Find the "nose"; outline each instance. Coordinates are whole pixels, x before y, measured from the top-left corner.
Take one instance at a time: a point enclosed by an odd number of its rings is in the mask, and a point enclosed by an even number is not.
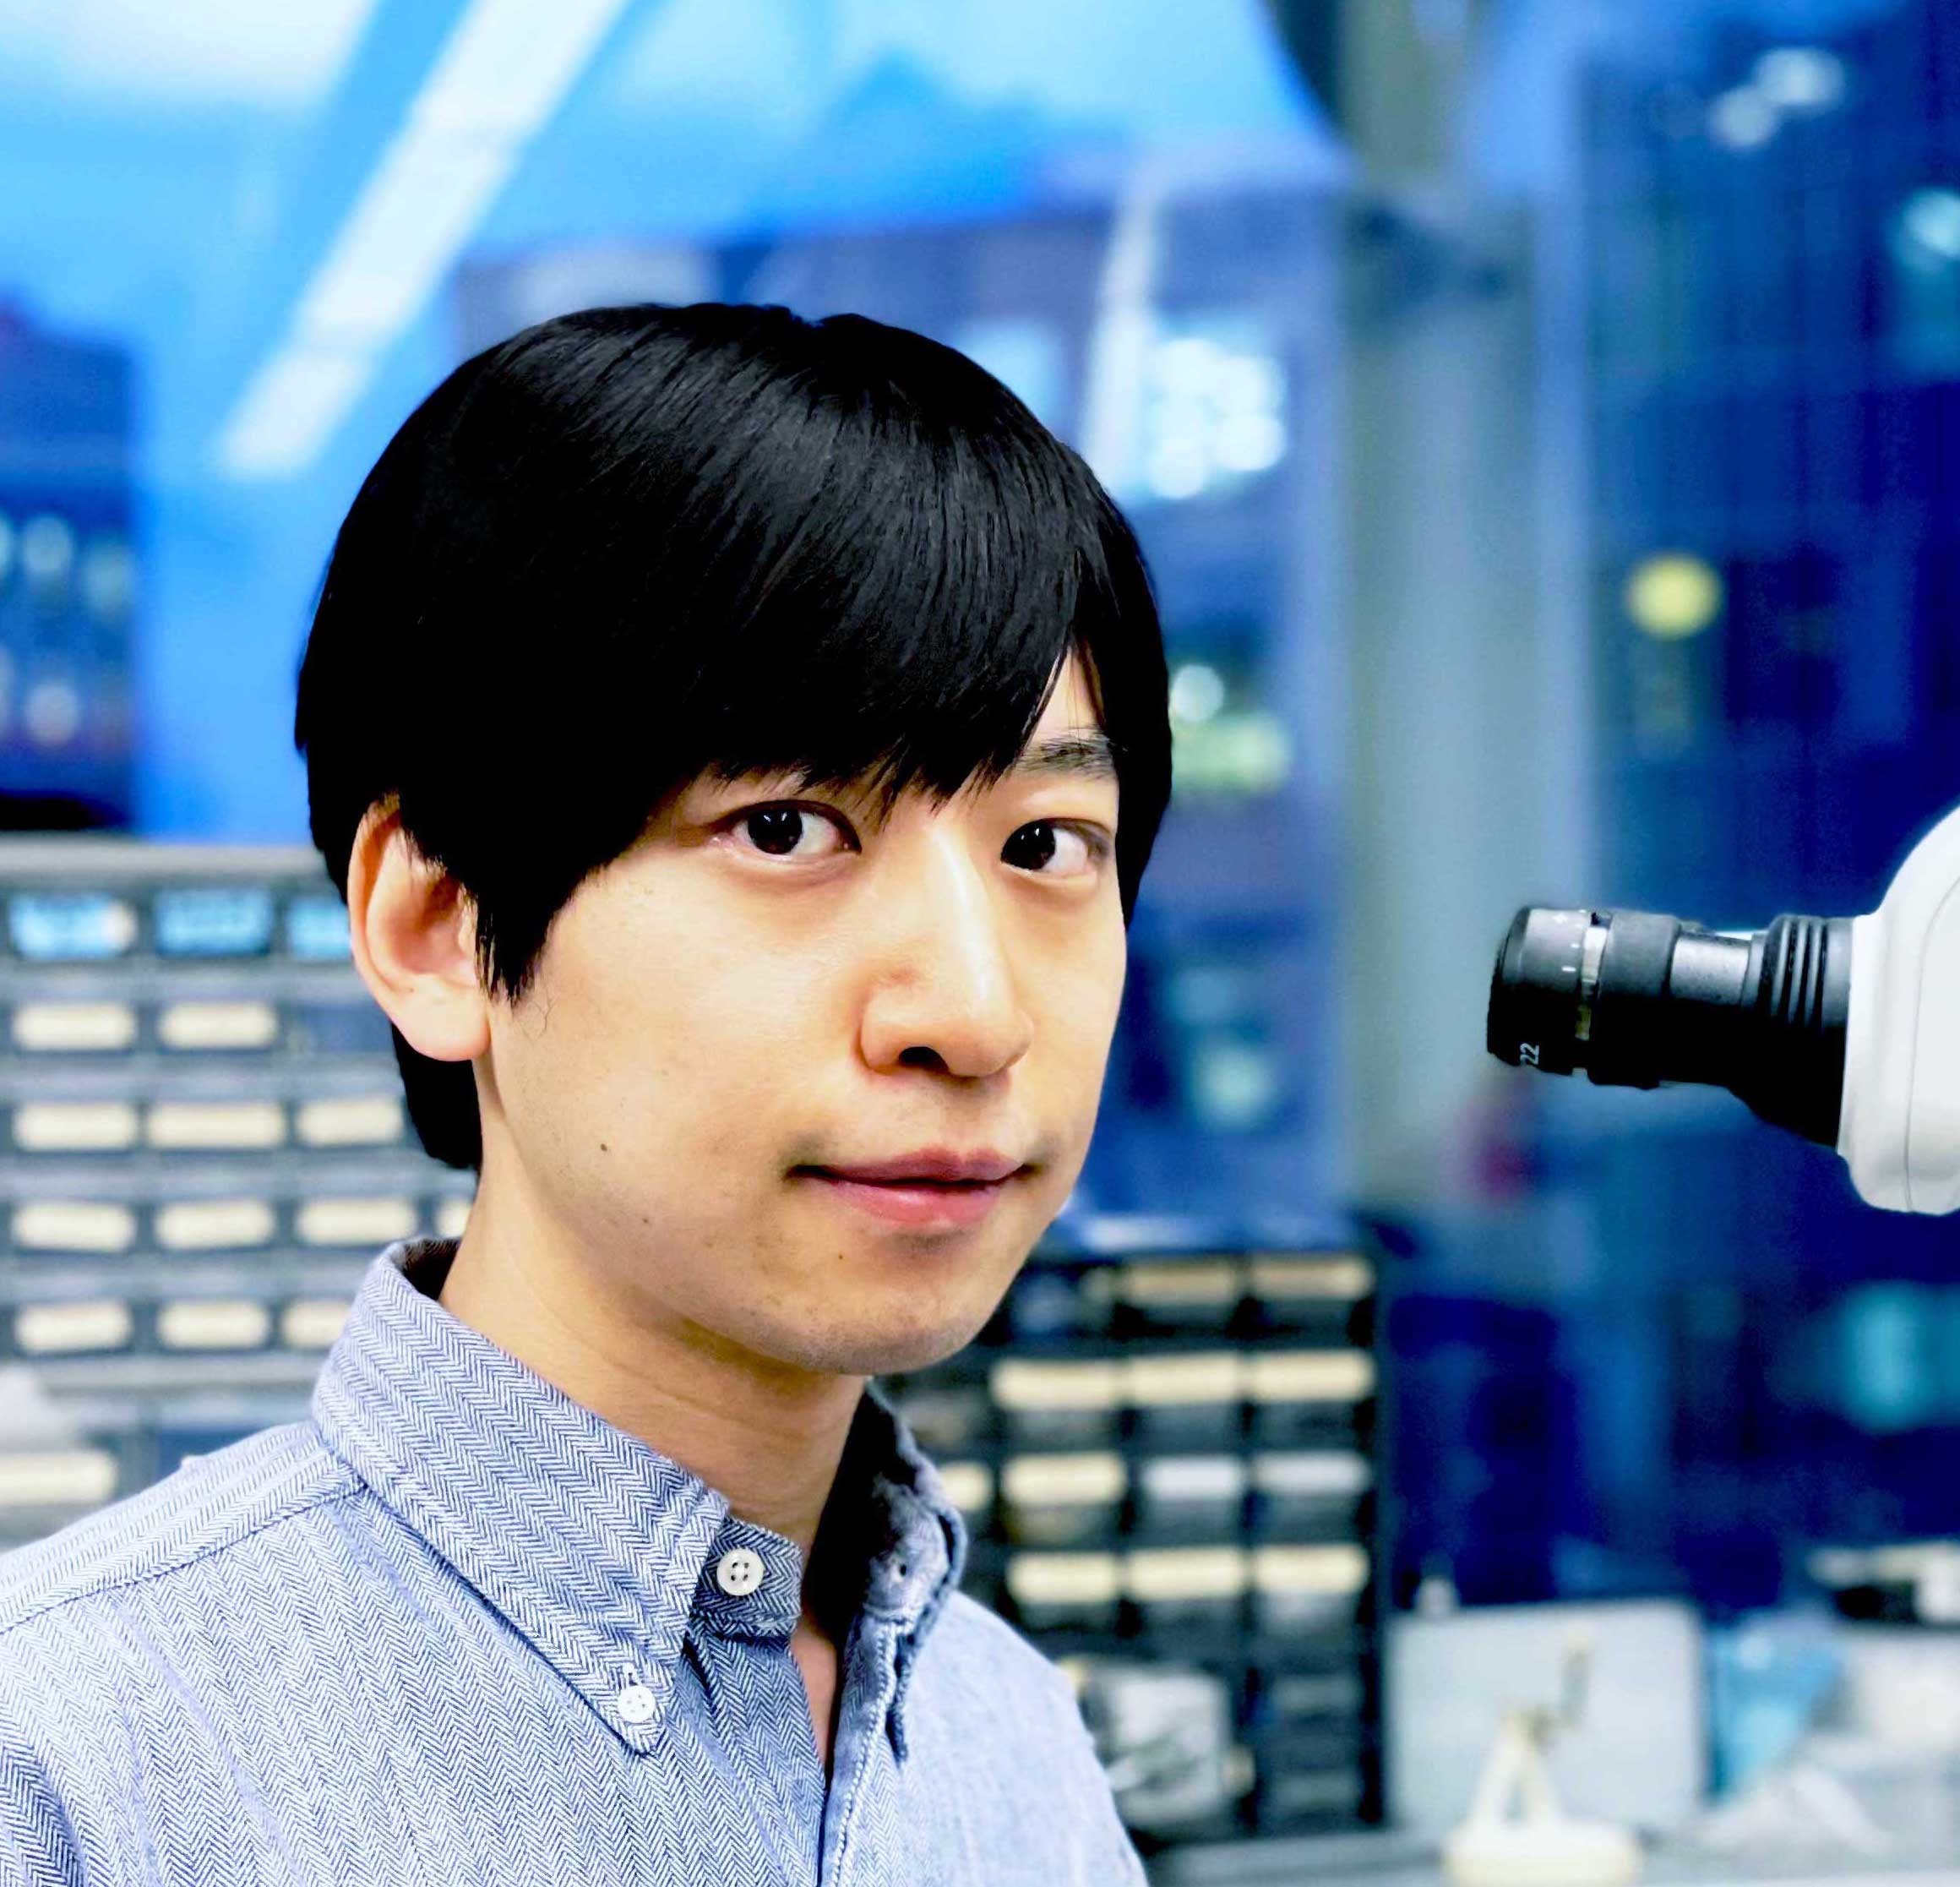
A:
[[[873,1069],[935,1066],[965,1079],[985,1078],[1010,1066],[1027,1052],[1034,1025],[1018,994],[1013,952],[988,870],[958,827],[956,814],[925,821],[906,844],[886,852],[885,880],[872,903],[874,971],[861,1024],[862,1051]]]

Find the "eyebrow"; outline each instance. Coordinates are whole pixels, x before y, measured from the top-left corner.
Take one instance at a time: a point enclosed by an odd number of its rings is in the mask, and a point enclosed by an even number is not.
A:
[[[1009,770],[1006,778],[1024,779],[1058,777],[1119,781],[1115,748],[1108,736],[1099,730],[1079,730],[1048,737],[1028,746]],[[733,786],[740,783],[730,779],[719,783]],[[760,770],[765,777],[771,769]]]
[[[1015,777],[1061,775],[1113,779],[1118,777],[1115,750],[1108,736],[1099,731],[1084,731],[1049,737],[1032,745],[1016,761],[1010,772]]]

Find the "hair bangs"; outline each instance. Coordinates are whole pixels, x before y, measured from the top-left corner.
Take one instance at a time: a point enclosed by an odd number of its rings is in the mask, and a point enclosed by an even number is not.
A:
[[[827,435],[791,455],[792,477],[811,481],[807,492],[771,491],[742,522],[739,593],[712,597],[698,625],[705,658],[675,717],[694,736],[688,771],[730,777],[780,772],[810,788],[860,788],[890,807],[913,789],[940,800],[1004,776],[1024,749],[1072,650],[1084,653],[1095,689],[1092,648],[1109,613],[1111,591],[1094,492],[1032,421],[1011,452],[999,450],[999,415],[980,434],[995,444],[984,456],[963,430],[926,428],[896,398],[853,413],[839,427],[819,408],[811,425]]]

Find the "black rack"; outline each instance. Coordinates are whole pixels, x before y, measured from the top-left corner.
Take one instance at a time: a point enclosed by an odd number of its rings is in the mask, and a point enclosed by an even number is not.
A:
[[[1222,1686],[1234,1745],[1207,1802],[1171,1813],[1161,1802],[1119,1799],[1146,1852],[1184,1841],[1348,1828],[1380,1820],[1382,1812],[1377,1518],[1383,1408],[1376,1348],[1378,1256],[1359,1233],[1278,1245],[1228,1225],[1102,1220],[1095,1254],[1069,1248],[1066,1221],[1035,1255],[976,1343],[936,1368],[883,1381],[965,1508],[971,1540],[965,1586],[1078,1677],[1093,1723],[1099,1688],[1123,1668],[1196,1669]],[[1121,1737],[1105,1735],[1105,1759],[1121,1768]],[[1158,1478],[1187,1484],[1182,1501],[1152,1487]],[[1043,1371],[1080,1369],[1078,1383]]]

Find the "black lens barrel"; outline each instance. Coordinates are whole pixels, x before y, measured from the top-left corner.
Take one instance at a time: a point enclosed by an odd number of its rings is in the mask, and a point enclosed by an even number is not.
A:
[[[1726,1086],[1762,1117],[1829,1146],[1838,1140],[1850,987],[1851,920],[1783,915],[1763,931],[1737,937],[1651,912],[1523,909],[1515,918],[1493,971],[1486,1045],[1501,1061],[1563,1074],[1584,1068],[1594,1083],[1650,1088],[1668,1082]]]

